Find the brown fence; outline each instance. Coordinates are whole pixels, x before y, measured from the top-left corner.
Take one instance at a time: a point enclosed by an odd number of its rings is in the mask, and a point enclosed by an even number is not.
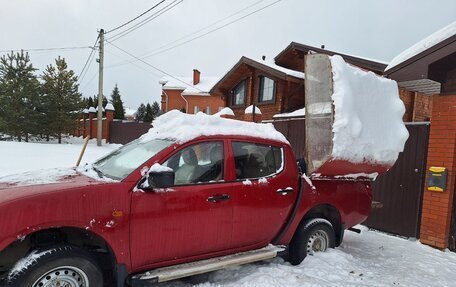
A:
[[[364,224],[370,227],[387,232],[407,237],[419,238],[424,179],[425,178],[427,150],[429,134],[429,123],[421,123],[419,124],[408,124],[406,125],[410,135],[405,145],[404,151],[400,155],[394,166],[386,173],[378,177],[374,183],[374,200],[380,202],[383,206],[377,209],[373,209],[367,220]]]
[[[132,122],[112,121],[109,127],[110,143],[125,144],[134,140],[138,138],[145,133],[152,127],[150,123],[136,122]]]
[[[364,224],[370,227],[387,232],[407,237],[419,237],[424,178],[425,174],[427,150],[429,135],[429,123],[405,123],[410,135],[403,150],[394,166],[386,173],[378,177],[373,185],[374,197],[374,201],[380,202],[384,207],[373,210]],[[286,136],[290,143],[296,156],[300,157],[305,145],[305,119],[287,119],[273,122],[275,128]]]
[[[303,153],[305,146],[305,119],[288,119],[286,120],[279,120],[273,122],[274,127],[286,137],[290,143],[294,153],[297,158],[300,158]]]

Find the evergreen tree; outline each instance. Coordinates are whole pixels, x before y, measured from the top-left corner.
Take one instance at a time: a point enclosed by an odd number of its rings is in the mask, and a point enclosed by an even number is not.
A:
[[[106,97],[104,96],[103,95],[102,105],[104,109],[108,103],[108,101]]]
[[[114,111],[114,119],[119,119],[123,120],[125,116],[125,112],[122,99],[118,88],[116,84],[112,92],[111,97],[111,102],[113,105],[115,110]]]
[[[5,55],[0,58],[0,132],[8,134],[17,138],[20,142],[24,135],[27,142],[29,134],[38,134],[39,126],[39,117],[41,116],[38,110],[40,103],[39,91],[40,85],[38,80],[34,73],[36,70],[31,63],[28,53],[22,51],[15,54],[12,51],[11,54]]]
[[[85,105],[88,110],[89,108],[94,106],[94,103],[92,97],[88,97],[87,100],[87,104]]]
[[[135,115],[137,121],[144,121],[144,117],[146,112],[146,106],[142,103],[141,103],[136,112]]]
[[[152,106],[148,103],[145,110],[145,113],[143,121],[146,122],[152,122],[154,119],[153,111]]]
[[[162,112],[161,111],[159,103],[156,101],[154,101],[152,105],[152,109],[154,118],[155,118],[161,115]]]
[[[64,58],[58,57],[55,61],[55,66],[49,64],[42,75],[43,83],[43,95],[45,110],[47,111],[48,129],[48,135],[54,136],[58,138],[58,142],[61,143],[62,134],[71,133],[76,129],[80,111],[83,107],[81,95],[78,91],[77,77],[72,70],[69,70]]]

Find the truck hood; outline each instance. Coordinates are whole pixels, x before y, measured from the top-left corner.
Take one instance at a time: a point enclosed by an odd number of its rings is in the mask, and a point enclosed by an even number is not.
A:
[[[90,174],[88,176],[73,168],[61,168],[57,169],[49,169],[23,173],[2,177],[0,177],[0,206],[4,203],[27,197],[32,197],[41,194],[56,192],[60,192],[71,189],[91,186],[96,185],[105,184],[112,181],[101,179],[92,178]]]

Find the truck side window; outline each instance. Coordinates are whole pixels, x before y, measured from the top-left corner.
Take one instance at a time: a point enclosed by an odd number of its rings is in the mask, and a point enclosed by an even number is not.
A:
[[[233,142],[233,148],[236,173],[236,179],[248,179],[266,177],[280,172],[283,167],[283,153],[281,148],[264,145],[245,142]]]
[[[185,148],[179,151],[167,160],[163,165],[172,168],[175,173],[175,185],[184,185],[220,181],[224,179],[224,174],[223,170],[224,162],[223,142],[206,142],[193,145]]]

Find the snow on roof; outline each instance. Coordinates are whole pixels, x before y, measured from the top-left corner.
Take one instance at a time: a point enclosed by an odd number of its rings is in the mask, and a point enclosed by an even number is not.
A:
[[[140,138],[142,142],[154,139],[170,139],[174,140],[178,143],[183,143],[201,136],[224,135],[235,135],[255,137],[273,140],[288,143],[285,137],[281,133],[277,131],[271,123],[264,124],[260,123],[247,122],[219,117],[218,115],[207,115],[203,113],[199,113],[195,115],[187,114],[181,112],[177,110],[172,110],[158,117],[154,121],[154,127],[150,129],[147,133]]]
[[[125,115],[126,116],[136,117],[135,116],[136,110],[134,109],[132,109],[127,107],[124,109]]]
[[[244,114],[252,114],[253,112],[253,105],[251,105],[247,107],[244,112],[246,113]],[[256,106],[255,107],[255,114],[262,114],[260,109]]]
[[[193,86],[193,77],[177,77],[163,76],[159,82],[164,83],[163,88],[170,89],[182,89],[184,94],[193,94],[208,95],[213,86],[217,83],[220,77],[201,77],[199,83]]]
[[[83,113],[89,113],[89,110],[87,108],[83,110]]]
[[[275,118],[283,118],[292,117],[305,116],[305,108],[301,108],[301,109],[296,110],[292,112],[276,114],[272,117]]]
[[[96,109],[94,107],[90,107],[88,110],[89,113],[96,113]]]
[[[254,61],[267,66],[273,69],[277,70],[286,74],[297,78],[304,79],[304,73],[302,72],[296,71],[291,69],[285,68],[276,64],[275,63],[273,60],[265,60],[252,58],[246,57],[247,58]]]
[[[114,111],[115,110],[114,106],[110,103],[108,103],[105,108],[105,110],[109,110]]]
[[[232,109],[228,107],[226,107],[222,109],[218,112],[213,115],[217,115],[220,116],[222,115],[226,115],[235,116],[235,115]]]
[[[354,163],[368,162],[380,164],[394,164],[399,154],[403,151],[404,145],[409,135],[402,119],[405,112],[405,107],[399,96],[398,87],[395,81],[381,77],[371,72],[364,71],[348,64],[339,56],[332,56],[331,61],[333,77],[333,85],[334,89],[332,97],[335,111],[333,127],[333,141],[332,158],[348,161]]]
[[[454,22],[443,28],[439,30],[405,50],[395,57],[392,60],[386,68],[385,71],[387,71],[400,64],[426,50],[451,37],[456,34],[456,20]]]

